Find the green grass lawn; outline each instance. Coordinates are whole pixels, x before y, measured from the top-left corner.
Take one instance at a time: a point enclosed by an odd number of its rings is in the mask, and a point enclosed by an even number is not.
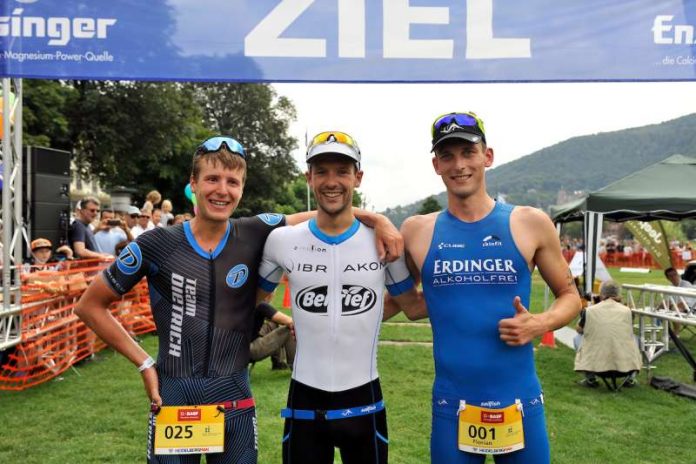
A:
[[[66,372],[61,378],[23,392],[0,392],[0,463],[124,463],[143,462],[148,404],[139,376],[131,364],[108,349],[94,359]],[[574,352],[566,347],[551,349],[542,347],[536,351],[536,360],[546,399],[547,420],[554,464],[637,463],[696,463],[696,403],[648,387],[646,373],[640,374],[640,386],[614,394],[603,388],[592,390],[576,386],[575,381],[581,377],[573,371]],[[381,379],[388,408],[391,463],[416,464],[429,463],[430,393],[433,377],[432,350],[429,346],[389,346],[380,346],[379,357]],[[278,414],[285,402],[289,378],[289,371],[271,371],[269,360],[256,364],[251,374],[254,393],[258,404],[260,464],[280,463],[280,442],[283,424]],[[691,382],[691,370],[679,354],[670,352],[657,360],[654,374]],[[428,325],[413,323],[409,325],[386,325],[382,331],[382,339],[428,341],[431,337]],[[661,274],[638,275],[613,273],[622,283],[663,282]],[[542,310],[543,288],[535,277],[532,311]],[[149,353],[156,353],[156,336],[144,336],[141,343]],[[696,336],[685,336],[687,345],[696,355]],[[403,316],[396,316],[393,322],[408,322]]]

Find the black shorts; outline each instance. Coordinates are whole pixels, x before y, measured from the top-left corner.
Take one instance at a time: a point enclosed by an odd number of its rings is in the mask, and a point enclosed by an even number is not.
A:
[[[251,397],[247,371],[243,370],[230,377],[206,378],[182,378],[160,377],[160,393],[164,406],[216,404]],[[254,408],[225,410],[225,437],[224,452],[206,454],[207,464],[256,464],[258,459],[257,440],[257,422]],[[186,455],[154,455],[154,432],[155,418],[151,413],[148,434],[147,464],[200,464],[200,454]]]
[[[388,439],[386,411],[383,409],[375,413],[342,419],[328,420],[317,418],[313,420],[297,419],[286,419],[283,440],[283,464],[330,464],[334,462],[334,449],[339,448],[343,464],[386,464],[388,460]],[[369,383],[349,390],[338,392],[329,392],[313,388],[292,380],[290,386],[287,407],[291,409],[330,411],[369,405],[381,401],[383,397],[378,379]]]

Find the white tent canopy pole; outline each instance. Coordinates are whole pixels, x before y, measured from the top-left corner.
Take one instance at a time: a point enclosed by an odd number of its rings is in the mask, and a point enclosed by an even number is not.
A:
[[[598,249],[598,243],[601,236],[603,220],[603,214],[589,211],[584,214],[585,218],[584,225],[584,261],[585,265],[584,282],[584,290],[586,294],[592,294]]]

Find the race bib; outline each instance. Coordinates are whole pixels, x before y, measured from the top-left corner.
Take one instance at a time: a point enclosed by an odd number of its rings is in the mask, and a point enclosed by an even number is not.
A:
[[[154,454],[161,455],[215,453],[224,451],[224,409],[216,405],[205,405],[203,406],[162,406],[156,417],[155,428],[155,437]]]
[[[524,448],[524,437],[522,421],[522,405],[518,402],[505,408],[485,408],[469,405],[462,401],[460,404],[458,424],[458,444],[459,450],[479,454],[504,454],[519,450]]]

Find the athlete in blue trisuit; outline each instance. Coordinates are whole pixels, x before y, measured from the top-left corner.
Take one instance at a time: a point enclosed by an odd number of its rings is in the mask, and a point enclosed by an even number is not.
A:
[[[383,315],[383,294],[385,286],[396,301],[412,312],[425,305],[416,291],[403,258],[385,265],[374,249],[374,232],[356,220],[351,207],[354,189],[360,185],[363,173],[360,169],[361,155],[356,141],[347,134],[335,131],[320,133],[313,138],[307,152],[308,171],[306,176],[317,202],[317,218],[294,226],[278,228],[270,234],[266,243],[260,268],[260,299],[271,293],[284,273],[288,275],[297,342],[297,348],[286,408],[280,413],[285,419],[283,442],[283,463],[288,464],[331,464],[334,460],[334,449],[339,448],[343,464],[386,464],[388,459],[388,439],[386,413],[377,371],[376,356],[380,325]]]
[[[194,219],[181,225],[155,229],[145,233],[129,244],[110,267],[89,286],[77,305],[75,313],[107,343],[138,366],[153,410],[148,436],[148,461],[152,463],[199,463],[201,454],[160,455],[154,453],[155,418],[161,406],[173,406],[214,404],[224,408],[224,452],[207,454],[207,463],[257,463],[255,403],[251,394],[248,375],[249,350],[258,282],[258,269],[266,237],[275,227],[305,221],[311,214],[305,213],[289,216],[262,214],[254,217],[230,219],[242,196],[246,175],[245,150],[237,141],[229,137],[213,137],[203,142],[194,153],[190,182],[199,210]],[[133,340],[108,310],[109,305],[131,289],[143,276],[148,278],[150,302],[159,340],[159,351],[157,363]],[[400,236],[384,217],[364,212],[356,212],[362,220],[379,227],[386,239],[387,250],[382,254],[399,255]],[[195,409],[184,410],[178,421],[198,417]]]
[[[487,454],[494,454],[496,463],[544,464],[549,462],[550,455],[544,415],[542,390],[535,371],[532,340],[536,337],[565,325],[577,315],[581,306],[572,276],[562,256],[559,240],[552,222],[545,213],[530,207],[516,207],[496,201],[486,193],[485,170],[493,164],[494,152],[486,143],[483,123],[474,113],[450,113],[436,119],[432,127],[432,165],[445,184],[448,201],[447,210],[408,218],[402,225],[408,260],[413,274],[420,276],[433,332],[435,371],[431,444],[431,461],[435,464],[483,463]],[[541,314],[528,313],[532,269],[536,266],[556,297],[550,308]],[[411,318],[427,316],[407,313]]]

